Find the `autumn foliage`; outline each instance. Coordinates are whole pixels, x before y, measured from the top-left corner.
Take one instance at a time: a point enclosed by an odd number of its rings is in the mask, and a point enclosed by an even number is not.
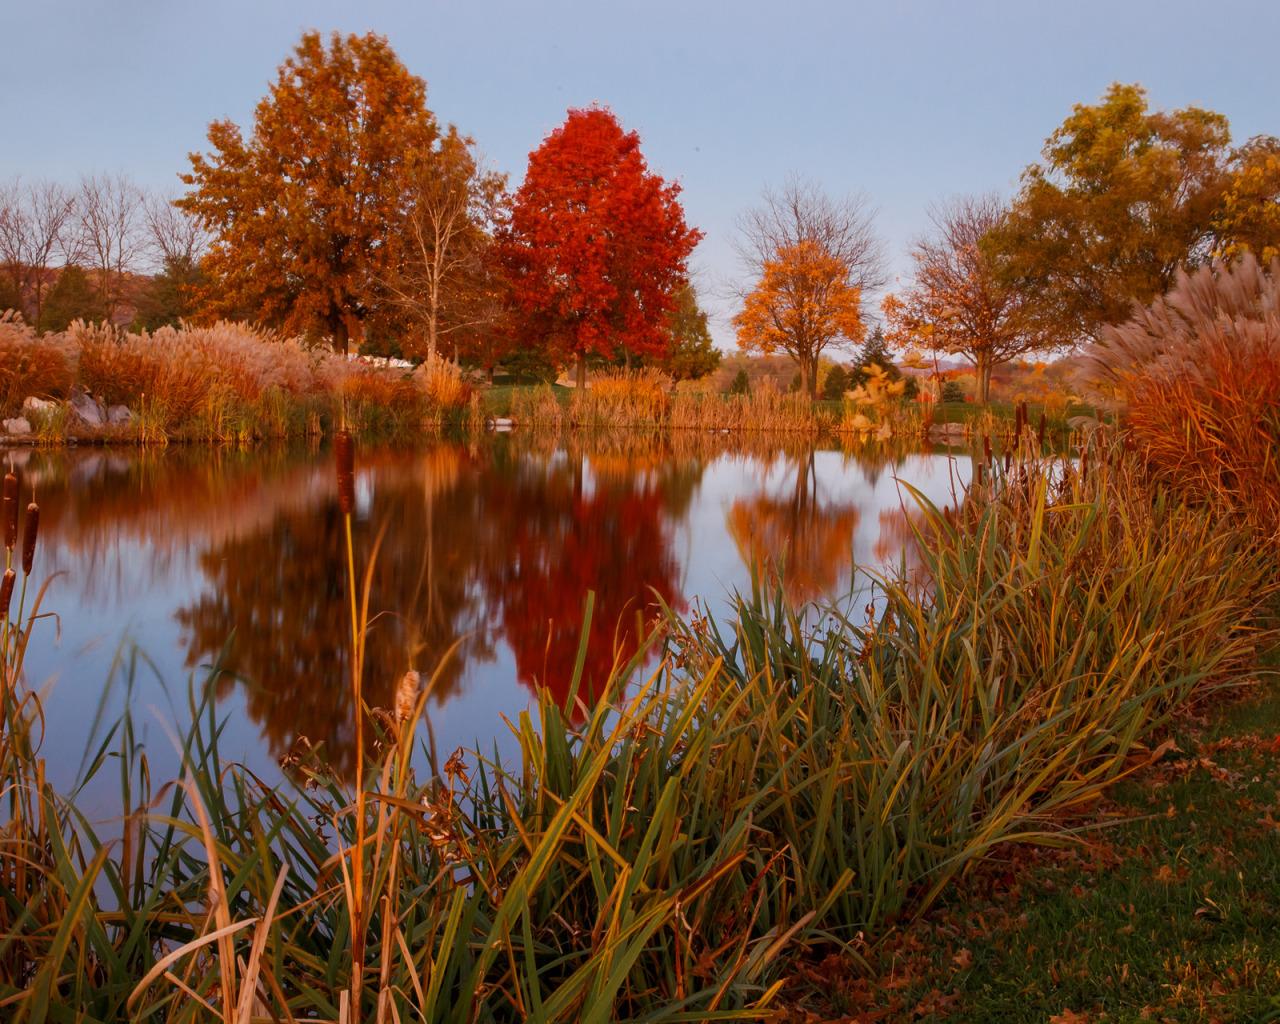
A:
[[[191,172],[182,178],[191,188],[178,205],[202,220],[216,235],[206,265],[213,280],[204,298],[211,314],[233,317],[246,315],[294,332],[328,335],[342,351],[385,311],[384,283],[394,270],[410,182],[407,166],[413,155],[429,149],[438,135],[437,123],[425,105],[425,83],[407,71],[385,39],[374,34],[342,36],[334,33],[327,47],[317,32],[306,33],[256,110],[253,130],[247,139],[232,121],[213,122],[208,131],[211,154],[191,154]]]
[[[527,176],[515,195],[505,249],[515,304],[523,318],[521,330],[526,345],[545,346],[558,358],[576,360],[581,382],[588,356],[610,358],[623,353],[665,356],[672,342],[667,320],[687,279],[687,261],[702,233],[686,225],[679,199],[680,187],[648,170],[636,131],[625,131],[610,110],[577,109],[530,154]]]
[[[769,354],[781,350],[792,356],[799,365],[803,390],[810,395],[816,394],[818,357],[834,341],[858,342],[864,333],[860,289],[849,281],[849,264],[813,240],[804,240],[778,249],[774,258],[765,261],[761,278],[745,300],[743,309],[733,320],[742,349]]]
[[[1001,225],[1004,215],[1002,204],[993,196],[963,198],[931,210],[934,232],[913,245],[914,279],[898,294],[887,296],[882,307],[889,325],[888,338],[903,348],[919,348],[963,357],[974,365],[980,402],[987,402],[993,368],[1052,343],[1028,316],[1022,293],[1002,280],[990,255],[982,248],[985,237]]]

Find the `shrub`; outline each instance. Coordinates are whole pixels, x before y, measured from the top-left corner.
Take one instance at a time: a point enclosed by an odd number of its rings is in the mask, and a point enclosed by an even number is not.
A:
[[[4,311],[0,316],[0,413],[7,416],[19,412],[26,397],[61,397],[67,394],[74,379],[74,362],[71,352],[64,339],[57,335],[37,336],[15,311]]]
[[[835,401],[842,400],[846,391],[850,390],[851,384],[848,372],[837,363],[828,371],[822,385],[821,396],[824,400]]]
[[[947,380],[943,382],[941,390],[941,401],[945,403],[960,403],[965,401],[965,394],[961,385],[957,382],[953,380]]]
[[[1231,512],[1275,535],[1280,529],[1280,260],[1266,273],[1251,254],[1237,263],[1181,274],[1168,294],[1137,313],[1128,323],[1110,329],[1088,355],[1094,381],[1119,401],[1126,426],[1157,476],[1177,486],[1186,494]]]
[[[749,376],[745,368],[740,368],[734,377],[727,392],[731,395],[746,395],[750,393],[751,388]]]

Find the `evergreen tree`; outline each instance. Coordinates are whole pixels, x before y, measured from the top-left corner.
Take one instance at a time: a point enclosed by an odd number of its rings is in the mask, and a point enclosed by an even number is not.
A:
[[[850,389],[850,378],[848,373],[842,365],[836,363],[827,374],[822,386],[821,396],[824,400],[833,401],[842,400],[845,392]]]
[[[73,263],[63,268],[45,300],[38,329],[43,332],[56,332],[65,330],[71,322],[78,319],[93,320],[103,316],[97,290],[93,288],[83,269]]]
[[[0,280],[0,313],[11,309],[17,311],[25,316],[25,312],[20,291],[12,279],[4,275]]]
[[[877,364],[883,369],[890,380],[897,380],[902,376],[901,371],[892,360],[886,339],[880,326],[877,326],[864,343],[852,371],[849,383],[851,387],[865,382],[867,378],[866,368],[873,364]]]
[[[706,313],[700,308],[692,285],[686,285],[676,295],[674,308],[668,318],[672,337],[671,353],[666,362],[667,369],[676,380],[699,379],[713,372],[719,367],[723,355],[715,348],[708,327]]]
[[[746,395],[750,393],[750,382],[749,377],[745,368],[740,368],[730,384],[729,390],[729,394],[734,395]]]
[[[166,259],[161,272],[152,279],[139,301],[135,327],[151,331],[166,325],[172,325],[195,314],[198,290],[204,279],[200,266],[195,261],[188,258]]]

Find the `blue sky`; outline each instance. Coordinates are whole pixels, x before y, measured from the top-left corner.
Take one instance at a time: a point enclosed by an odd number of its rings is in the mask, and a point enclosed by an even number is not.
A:
[[[1200,104],[1228,115],[1237,140],[1259,133],[1280,134],[1280,4],[1261,0],[1060,2],[756,2],[494,2],[369,0],[349,2],[134,0],[0,0],[5,54],[0,64],[0,175],[75,179],[84,171],[125,171],[145,185],[174,189],[187,152],[202,147],[208,121],[225,116],[246,125],[276,67],[305,28],[385,33],[411,71],[425,78],[432,110],[473,136],[491,162],[519,181],[528,153],[571,107],[603,102],[640,133],[651,165],[682,182],[688,219],[707,233],[693,260],[722,344],[732,340],[718,286],[738,273],[731,246],[735,215],[756,201],[763,186],[798,170],[834,193],[863,190],[874,203],[895,274],[906,272],[906,247],[926,225],[926,204],[961,192],[1014,189],[1019,173],[1075,102],[1095,100],[1112,81],[1140,81],[1159,107]]]

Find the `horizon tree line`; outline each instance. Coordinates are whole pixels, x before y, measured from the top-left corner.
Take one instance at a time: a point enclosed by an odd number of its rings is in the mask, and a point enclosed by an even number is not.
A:
[[[210,152],[190,154],[185,193],[174,200],[144,191],[123,175],[86,175],[77,186],[15,180],[0,186],[0,307],[13,306],[43,331],[80,316],[151,327],[181,319],[240,318],[370,353],[468,362],[489,372],[504,363],[547,375],[572,365],[581,386],[589,363],[629,367],[657,362],[679,379],[714,370],[719,356],[690,280],[688,261],[703,233],[686,224],[678,186],[648,168],[639,137],[604,107],[576,108],[530,155],[526,177],[514,191],[454,125],[442,125],[426,105],[426,88],[380,36],[309,33],[282,64],[247,133],[227,120],[209,125]],[[1095,105],[1079,104],[1046,141],[1040,162],[1027,167],[1015,196],[963,195],[929,207],[930,230],[911,247],[912,277],[878,302],[890,346],[962,357],[974,366],[979,401],[988,400],[993,368],[1036,352],[1069,351],[1169,288],[1179,270],[1253,251],[1264,263],[1280,254],[1280,139],[1259,136],[1233,148],[1226,117],[1200,108],[1153,112],[1141,86],[1114,84]],[[817,398],[820,362],[834,350],[862,344],[875,320],[871,302],[888,284],[885,249],[865,195],[834,196],[796,175],[739,218],[736,247],[745,279],[732,322],[742,352],[786,353],[797,365],[801,391]]]

